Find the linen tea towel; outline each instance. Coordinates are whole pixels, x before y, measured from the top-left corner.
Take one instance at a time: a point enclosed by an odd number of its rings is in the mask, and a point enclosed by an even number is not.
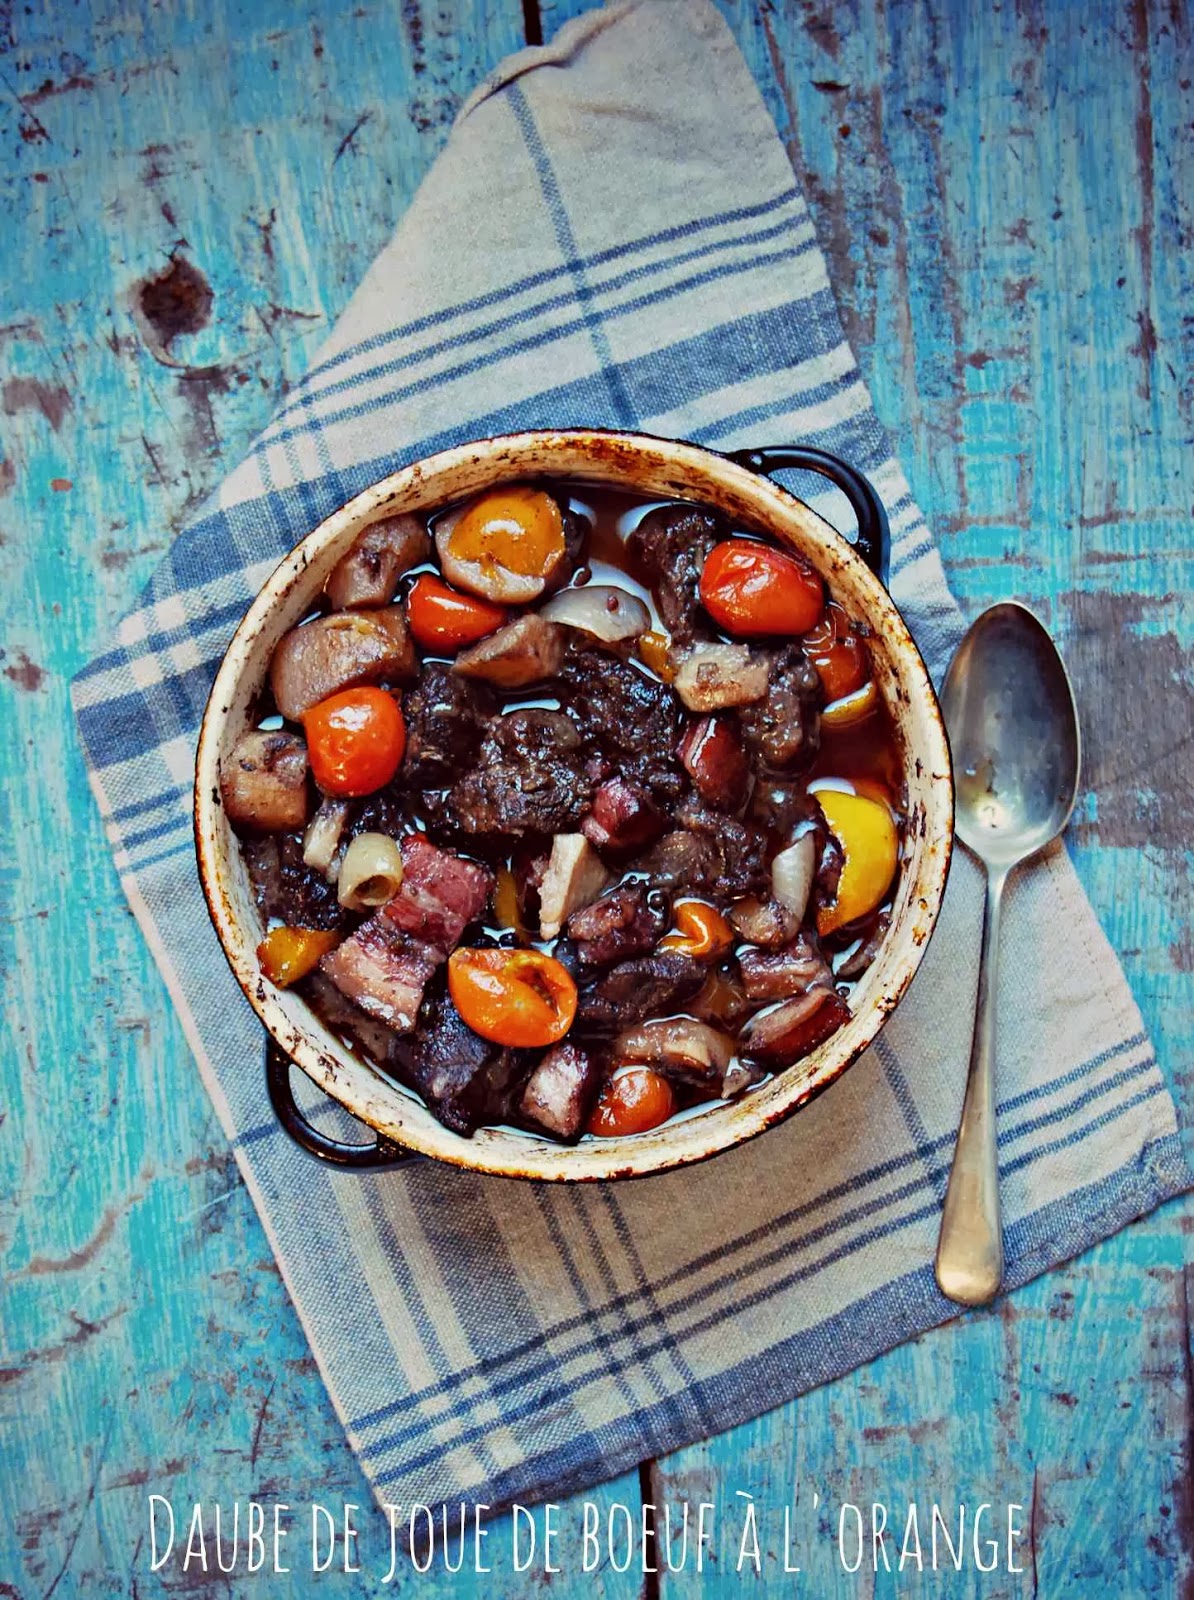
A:
[[[111,648],[75,682],[79,729],[124,886],[161,967],[352,1445],[381,1499],[510,1501],[562,1495],[763,1411],[953,1314],[934,1286],[931,1263],[968,1056],[981,910],[979,874],[959,851],[940,924],[917,981],[877,1043],[838,1084],[784,1127],[699,1167],[628,1184],[553,1187],[484,1178],[425,1162],[374,1178],[330,1173],[291,1146],[267,1108],[259,1027],[223,963],[195,876],[188,798],[198,720],[219,657],[256,589],[284,551],[364,485],[446,444],[526,427],[625,426],[724,448],[803,440],[841,453],[869,474],[885,498],[893,528],[892,591],[937,677],[961,632],[939,559],[845,343],[806,206],[764,106],[728,30],[706,0],[635,0],[577,19],[548,47],[515,55],[468,102],[442,155],[315,363],[204,513],[179,538]],[[1000,1133],[1009,1286],[1102,1238],[1190,1183],[1170,1100],[1130,993],[1062,849],[1011,885],[1001,974]],[[351,1122],[328,1102],[312,1113],[328,1131],[353,1138]]]

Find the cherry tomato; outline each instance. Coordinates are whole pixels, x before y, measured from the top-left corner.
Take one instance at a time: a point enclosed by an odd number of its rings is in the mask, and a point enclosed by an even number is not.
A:
[[[575,983],[561,963],[538,950],[460,947],[449,957],[448,984],[451,997],[465,1023],[483,1037],[504,1046],[533,1048],[558,1042],[569,1031],[577,1008],[577,992]]]
[[[733,538],[714,546],[705,563],[699,583],[700,599],[713,619],[730,634],[741,637],[805,634],[814,626],[821,614],[824,594],[822,580],[812,567],[800,559],[758,542]]]
[[[673,916],[675,931],[668,934],[661,940],[661,947],[678,950],[699,959],[716,958],[729,948],[733,941],[733,933],[728,923],[714,907],[702,901],[685,900],[677,903]]]
[[[803,643],[806,654],[816,668],[822,681],[827,702],[832,703],[853,693],[862,687],[869,674],[869,660],[865,643],[854,630],[850,619],[836,602],[830,602],[817,625],[806,633]]]
[[[283,926],[273,929],[257,947],[257,957],[265,977],[279,987],[288,987],[310,973],[323,955],[337,946],[341,936],[333,932]]]
[[[340,691],[310,708],[303,717],[312,772],[319,789],[325,794],[342,798],[368,795],[391,781],[401,762],[406,742],[405,724],[399,704],[393,695],[372,686]]]
[[[501,627],[508,617],[505,608],[455,590],[435,575],[425,573],[418,577],[410,590],[406,605],[409,628],[416,641],[426,649],[456,650],[479,641]]]
[[[675,1113],[676,1101],[673,1089],[667,1079],[648,1067],[631,1067],[607,1081],[588,1124],[588,1131],[598,1137],[613,1137],[643,1133],[661,1125]]]

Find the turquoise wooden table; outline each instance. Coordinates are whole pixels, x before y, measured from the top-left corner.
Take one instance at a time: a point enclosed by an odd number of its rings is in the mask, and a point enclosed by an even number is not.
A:
[[[145,1496],[353,1501],[375,1516],[157,975],[121,897],[73,741],[66,685],[129,604],[180,524],[229,468],[324,334],[442,143],[460,98],[491,63],[575,9],[525,0],[209,0],[199,7],[94,4],[0,7],[3,305],[0,309],[0,542],[3,558],[0,928],[5,1023],[0,1110],[0,1595],[247,1593],[247,1580],[147,1570]],[[846,323],[968,609],[1016,596],[1049,621],[1073,669],[1084,714],[1087,782],[1070,839],[1081,874],[1128,972],[1193,1133],[1191,894],[1194,436],[1194,50],[1185,0],[893,0],[874,8],[862,0],[723,3],[808,190]],[[1194,1594],[1194,1404],[1190,1319],[1194,1204],[1177,1203],[985,1313],[966,1317],[787,1407],[595,1492],[598,1503],[801,1495],[859,1502],[1021,1501],[1032,1544],[1023,1574],[952,1580],[951,1594],[1135,1597]],[[940,1594],[947,1580],[822,1568],[803,1590],[772,1545],[759,1581],[719,1550],[700,1578],[567,1571],[550,1581],[558,1595],[692,1593]],[[518,1593],[515,1580],[404,1576],[386,1591],[374,1560],[367,1575],[320,1581],[334,1592]],[[309,1593],[310,1572],[261,1580],[276,1595]]]

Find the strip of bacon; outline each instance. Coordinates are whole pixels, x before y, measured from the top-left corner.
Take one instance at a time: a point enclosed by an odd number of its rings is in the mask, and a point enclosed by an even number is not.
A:
[[[484,908],[492,883],[491,875],[482,867],[437,848],[422,834],[410,834],[401,841],[404,875],[401,890],[379,913],[403,931],[436,947],[444,958],[456,946],[466,925],[476,919]]]
[[[384,908],[320,961],[321,969],[345,996],[371,1016],[402,1034],[413,1030],[426,984],[443,958],[437,949],[403,932],[384,916]]]

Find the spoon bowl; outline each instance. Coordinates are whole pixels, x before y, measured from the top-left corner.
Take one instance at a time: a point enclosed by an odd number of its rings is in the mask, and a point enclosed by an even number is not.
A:
[[[949,668],[941,698],[954,759],[956,832],[966,846],[987,863],[1011,865],[1042,848],[1063,830],[1075,804],[1080,766],[1080,738],[1074,696],[1065,668],[1047,631],[1028,609],[1016,603],[1001,603],[981,614],[967,633]]]
[[[1010,871],[1061,834],[1073,810],[1080,773],[1080,735],[1072,688],[1056,647],[1038,619],[1022,605],[1004,602],[985,611],[969,629],[947,672],[941,700],[955,765],[955,833],[986,868],[987,886],[973,1045],[961,1123],[945,1199],[936,1263],[937,1282],[945,1295],[968,1306],[986,1304],[998,1291],[1003,1271],[994,1084],[995,978],[1002,892]]]

